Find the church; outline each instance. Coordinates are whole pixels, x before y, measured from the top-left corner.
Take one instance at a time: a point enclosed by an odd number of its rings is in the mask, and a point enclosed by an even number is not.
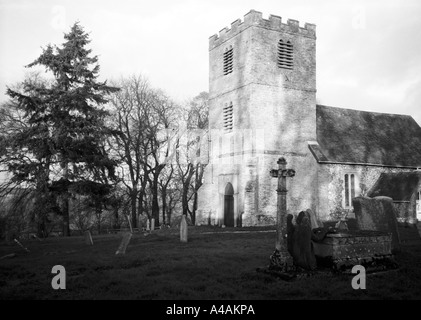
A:
[[[316,104],[316,25],[307,23],[302,28],[297,20],[288,19],[285,24],[280,16],[270,15],[267,20],[262,18],[262,13],[252,10],[242,20],[238,19],[209,39],[209,136],[207,143],[206,159],[207,163],[202,186],[199,191],[196,225],[208,224],[231,227],[272,225],[276,223],[277,193],[277,179],[270,176],[270,170],[278,168],[277,161],[281,156],[287,160],[287,168],[295,169],[296,175],[288,179],[287,192],[288,213],[296,215],[302,210],[311,209],[321,221],[335,220],[353,215],[352,198],[359,196],[392,196],[400,222],[413,223],[421,219],[420,193],[421,189],[421,128],[411,116],[394,114],[368,112]]]

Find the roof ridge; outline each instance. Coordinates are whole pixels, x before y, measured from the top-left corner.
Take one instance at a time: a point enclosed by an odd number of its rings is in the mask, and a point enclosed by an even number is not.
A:
[[[386,112],[371,111],[365,110],[351,109],[353,108],[337,107],[324,105],[320,104],[316,104],[317,107],[320,107],[338,109],[352,111],[364,113],[377,114],[395,116],[400,116],[407,117],[411,118],[415,120],[411,115],[407,114],[402,114]]]

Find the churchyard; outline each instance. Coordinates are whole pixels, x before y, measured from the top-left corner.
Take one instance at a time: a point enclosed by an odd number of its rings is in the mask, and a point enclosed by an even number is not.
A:
[[[401,241],[401,251],[395,255],[400,268],[384,272],[367,274],[365,290],[354,290],[351,285],[353,274],[335,274],[323,268],[311,273],[304,273],[289,282],[258,270],[267,268],[276,240],[275,227],[234,228],[188,227],[188,242],[180,242],[180,230],[176,228],[133,233],[124,254],[116,254],[123,239],[123,233],[92,236],[92,246],[85,236],[21,240],[22,245],[28,252],[14,242],[0,243],[0,267],[0,299],[136,299],[149,300],[168,299],[194,300],[198,299],[227,300],[336,299],[421,299],[421,241],[416,228],[399,226]],[[62,265],[66,271],[66,290],[56,290],[52,289],[52,268],[56,265]]]

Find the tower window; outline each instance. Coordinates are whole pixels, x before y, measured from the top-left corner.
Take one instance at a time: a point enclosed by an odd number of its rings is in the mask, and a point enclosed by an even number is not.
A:
[[[223,57],[223,69],[224,75],[228,75],[228,74],[232,73],[233,69],[233,49],[231,45],[229,48],[226,48]]]
[[[227,132],[231,132],[233,128],[233,106],[231,101],[230,103],[225,105],[223,109],[223,123],[224,131]]]
[[[278,59],[277,64],[279,68],[292,69],[293,67],[293,46],[290,41],[285,42],[281,39],[278,43]]]

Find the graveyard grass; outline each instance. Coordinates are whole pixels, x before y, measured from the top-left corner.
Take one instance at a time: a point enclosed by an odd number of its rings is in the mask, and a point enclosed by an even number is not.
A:
[[[402,250],[396,256],[400,268],[389,272],[367,275],[366,290],[354,290],[351,286],[352,275],[339,275],[328,272],[318,272],[311,276],[297,279],[288,282],[256,270],[267,266],[274,247],[275,235],[273,228],[236,228],[189,227],[189,243],[180,243],[179,230],[158,230],[151,234],[141,233],[133,234],[125,255],[115,255],[122,238],[122,234],[93,236],[94,246],[86,245],[83,237],[51,238],[42,241],[32,240],[22,241],[23,245],[29,249],[31,253],[26,253],[14,243],[0,243],[0,257],[16,252],[16,257],[0,260],[0,299],[148,299],[172,299],[195,300],[200,299],[233,300],[328,299],[421,299],[421,241],[418,235],[414,237],[414,228],[400,228],[403,241]],[[66,290],[53,290],[51,286],[52,275],[51,270],[54,265],[64,265],[67,275]],[[233,231],[254,231],[246,233],[233,233]]]

